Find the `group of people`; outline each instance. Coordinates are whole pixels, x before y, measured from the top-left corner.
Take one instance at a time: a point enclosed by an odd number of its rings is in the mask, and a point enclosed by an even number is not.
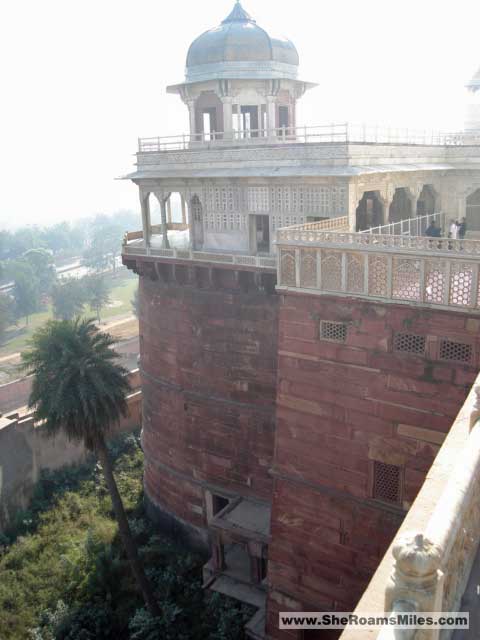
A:
[[[467,227],[465,218],[463,218],[459,221],[453,220],[450,221],[449,233],[448,237],[454,239],[464,239],[466,234]]]
[[[461,220],[456,220],[452,219],[450,222],[449,229],[448,238],[455,239],[464,239],[467,231],[466,219],[462,218]],[[436,224],[434,219],[427,228],[424,235],[431,237],[441,237],[441,229]]]

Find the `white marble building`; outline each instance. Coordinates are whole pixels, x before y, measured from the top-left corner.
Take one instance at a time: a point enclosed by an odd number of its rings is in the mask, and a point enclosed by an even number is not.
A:
[[[480,127],[479,103],[470,113],[466,132],[453,135],[347,125],[297,127],[297,100],[314,85],[298,78],[299,57],[294,44],[288,40],[270,37],[237,2],[229,16],[217,27],[200,35],[189,48],[184,82],[168,87],[169,92],[178,94],[189,110],[191,131],[180,136],[139,139],[136,171],[127,177],[139,185],[144,237],[129,238],[131,253],[142,249],[148,253],[151,247],[168,249],[169,208],[172,194],[181,194],[184,224],[169,227],[188,229],[190,247],[197,252],[224,252],[263,256],[274,253],[275,232],[280,227],[346,216],[351,232],[442,211],[447,219],[467,218],[469,234],[480,230],[480,139],[474,132]],[[162,213],[158,220],[152,220],[152,197],[159,201]],[[469,85],[474,98],[480,94],[480,81],[478,73]]]

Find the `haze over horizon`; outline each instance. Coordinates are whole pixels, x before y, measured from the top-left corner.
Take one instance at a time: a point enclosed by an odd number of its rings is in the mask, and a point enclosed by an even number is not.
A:
[[[166,85],[182,81],[187,48],[198,34],[219,24],[232,8],[233,0],[210,0],[206,3],[180,0],[167,6],[158,0],[117,1],[22,0],[6,5],[0,30],[0,52],[4,61],[1,84],[3,100],[0,109],[0,169],[3,183],[0,193],[0,230],[28,224],[45,225],[118,209],[139,209],[136,187],[113,179],[132,171],[138,136],[172,135],[188,131],[188,114],[179,97],[165,94]],[[326,0],[322,3],[300,0],[293,4],[284,0],[246,0],[241,4],[270,34],[284,34],[294,42],[300,54],[300,78],[320,84],[300,101],[299,125],[349,121],[389,123],[396,126],[450,130],[462,129],[466,99],[464,85],[480,66],[477,31],[480,20],[480,3],[464,0],[455,3],[406,0],[402,2],[379,0]]]

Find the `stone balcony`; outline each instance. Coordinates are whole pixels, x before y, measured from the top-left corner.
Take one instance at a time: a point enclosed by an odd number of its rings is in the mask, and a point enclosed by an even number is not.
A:
[[[204,133],[138,139],[137,171],[126,177],[131,179],[208,177],[213,176],[248,176],[251,170],[253,176],[273,176],[292,175],[292,167],[296,167],[298,175],[335,175],[346,176],[361,173],[359,167],[370,167],[375,170],[395,166],[399,169],[406,167],[448,169],[458,165],[470,165],[479,162],[478,148],[480,136],[460,133],[444,133],[342,123],[338,124],[305,127]]]
[[[480,254],[480,240],[460,240],[404,235],[388,235],[381,233],[351,233],[318,229],[315,223],[279,229],[276,239],[278,263],[277,291],[296,291],[300,294],[366,298],[373,301],[386,302],[460,311],[480,311],[480,287],[479,282]]]

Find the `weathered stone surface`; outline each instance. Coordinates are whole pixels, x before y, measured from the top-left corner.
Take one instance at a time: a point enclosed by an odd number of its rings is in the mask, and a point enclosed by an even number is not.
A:
[[[197,288],[173,284],[169,285],[141,278],[140,295],[141,306],[140,333],[144,405],[143,441],[146,457],[145,488],[147,496],[158,508],[188,524],[200,528],[207,526],[203,489],[213,487],[227,493],[271,499],[272,480],[269,474],[273,453],[276,391],[277,341],[277,297],[255,290],[245,294],[231,281],[228,289]]]

